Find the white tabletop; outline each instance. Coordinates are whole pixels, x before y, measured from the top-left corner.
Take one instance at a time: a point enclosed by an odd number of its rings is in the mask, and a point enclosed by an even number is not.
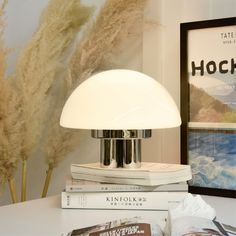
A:
[[[160,212],[156,211],[116,210],[92,210],[70,209],[60,209],[60,196],[54,196],[43,199],[34,200],[23,203],[14,204],[6,206],[0,207],[0,236],[58,236],[65,235],[73,229],[92,225],[126,217],[142,216],[144,218],[155,220],[163,227],[165,223],[165,218],[167,215],[167,211]],[[203,196],[204,200],[216,209],[217,214],[219,221],[233,225],[236,225],[236,199],[216,197]]]

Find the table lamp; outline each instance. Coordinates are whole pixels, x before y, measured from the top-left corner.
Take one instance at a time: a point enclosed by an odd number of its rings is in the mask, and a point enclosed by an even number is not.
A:
[[[180,126],[181,122],[180,115],[177,106],[167,91],[162,85],[152,78],[142,73],[136,71],[123,69],[115,69],[98,73],[93,75],[78,86],[69,97],[65,104],[61,114],[60,125],[67,128],[80,129],[90,129],[92,137],[100,139],[100,162],[102,167],[113,168],[121,167],[126,168],[138,168],[141,164],[141,139],[151,137],[151,129],[160,129]]]

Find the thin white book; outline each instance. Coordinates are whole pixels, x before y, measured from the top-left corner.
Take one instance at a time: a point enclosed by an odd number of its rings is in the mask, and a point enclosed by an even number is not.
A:
[[[78,164],[71,164],[71,174],[74,179],[81,179],[85,180],[101,182],[122,184],[145,185],[150,186],[167,184],[181,182],[190,180],[192,177],[190,165],[160,163],[142,162],[140,168],[129,169],[127,168],[104,168],[100,166],[100,163]]]
[[[171,207],[175,206],[187,196],[187,192],[102,192],[92,193],[90,192],[86,193],[82,193],[61,192],[61,208],[69,208],[92,209],[118,209],[141,210],[158,210],[162,211],[163,210],[167,211]]]
[[[186,181],[184,182],[174,183],[162,185],[152,186],[131,185],[125,184],[119,184],[103,183],[94,181],[90,181],[77,179],[73,179],[72,177],[68,176],[66,180],[66,186],[65,191],[68,192],[127,192],[136,192],[145,191],[143,192],[150,191],[174,191],[187,192],[188,190],[188,185]]]

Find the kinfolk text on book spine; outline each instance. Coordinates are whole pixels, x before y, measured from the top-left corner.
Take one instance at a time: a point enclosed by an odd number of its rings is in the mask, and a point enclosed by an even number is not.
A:
[[[61,201],[62,208],[73,208],[96,209],[132,209],[155,210],[168,210],[169,207],[178,204],[186,196],[187,192],[111,192],[89,193],[74,193],[62,192]]]

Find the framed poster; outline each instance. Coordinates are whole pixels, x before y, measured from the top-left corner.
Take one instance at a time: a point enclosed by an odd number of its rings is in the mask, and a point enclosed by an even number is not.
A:
[[[189,183],[189,191],[193,193],[231,197],[236,197],[236,17],[232,18],[228,18],[198,22],[182,23],[180,27],[181,51],[181,115],[182,119],[181,134],[181,162],[184,164],[190,164],[192,170],[193,178]]]

